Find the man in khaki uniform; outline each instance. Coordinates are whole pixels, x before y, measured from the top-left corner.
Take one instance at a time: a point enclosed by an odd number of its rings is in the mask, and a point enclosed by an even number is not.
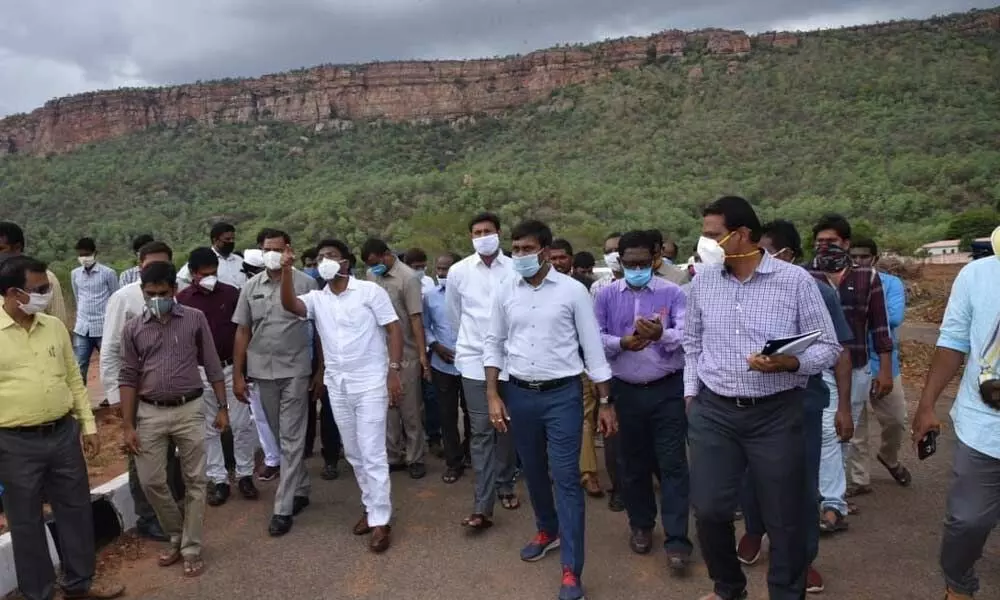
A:
[[[389,408],[387,431],[388,458],[391,471],[407,468],[412,479],[420,479],[426,475],[424,460],[426,445],[422,413],[423,408],[421,378],[430,374],[422,318],[422,274],[413,270],[392,254],[384,241],[377,239],[368,239],[362,247],[361,257],[368,268],[368,280],[376,283],[388,293],[401,324],[404,338],[403,363],[389,366],[400,371],[403,389],[403,399],[397,406]]]

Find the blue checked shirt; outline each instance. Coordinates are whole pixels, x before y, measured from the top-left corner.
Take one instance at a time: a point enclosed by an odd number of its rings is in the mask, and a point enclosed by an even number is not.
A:
[[[457,344],[458,331],[452,324],[448,310],[446,295],[446,279],[439,284],[425,291],[423,295],[423,320],[425,332],[425,341],[429,347],[435,342],[454,352]],[[431,360],[431,367],[443,373],[457,376],[460,374],[454,364],[448,364],[436,353],[432,353]]]
[[[71,272],[71,281],[76,302],[76,317],[74,331],[77,335],[92,337],[102,337],[105,312],[108,301],[113,293],[118,289],[118,277],[114,270],[98,262],[89,270],[79,266]]]
[[[765,253],[755,271],[747,281],[740,282],[719,265],[705,266],[693,280],[688,291],[684,337],[685,365],[684,378],[685,396],[696,396],[703,385],[721,397],[760,398],[796,388],[805,388],[810,375],[818,374],[835,363],[841,351],[831,319],[819,290],[811,275],[801,267],[772,258]],[[795,336],[815,330],[822,331],[821,337],[798,356],[800,366],[797,372],[767,373],[748,370],[748,357],[759,352],[769,340]]]
[[[134,266],[122,272],[119,276],[119,288],[123,287],[140,280],[140,269],[138,266]]]

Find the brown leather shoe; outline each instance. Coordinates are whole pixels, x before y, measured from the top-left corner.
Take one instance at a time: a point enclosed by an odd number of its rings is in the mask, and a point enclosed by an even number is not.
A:
[[[65,591],[63,597],[69,600],[82,600],[86,599],[99,600],[106,600],[121,597],[125,591],[125,586],[119,583],[103,582],[93,582],[90,587],[86,592],[75,592]]]
[[[594,473],[588,473],[583,474],[581,484],[588,496],[596,498],[600,498],[604,496],[604,492],[600,484],[598,476]]]
[[[373,529],[368,523],[367,517],[367,513],[365,513],[356,524],[353,529],[353,534],[358,536],[365,535],[371,533]]]
[[[388,524],[384,526],[378,526],[373,528],[369,546],[370,550],[375,553],[381,553],[386,551],[390,546],[390,534],[391,528]]]
[[[948,588],[946,591],[946,595],[945,600],[973,600],[973,596],[966,595],[955,591]]]

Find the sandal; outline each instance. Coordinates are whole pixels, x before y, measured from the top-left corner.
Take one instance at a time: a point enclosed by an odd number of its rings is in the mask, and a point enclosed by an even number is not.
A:
[[[843,516],[837,510],[827,509],[824,512],[819,524],[820,533],[829,534],[847,530],[848,528],[848,524]],[[835,515],[832,520],[826,516],[830,514]]]
[[[474,513],[462,520],[462,526],[474,530],[486,530],[493,526],[493,521],[485,515],[480,513]]]
[[[195,557],[185,558],[183,567],[185,576],[192,578],[200,576],[203,572],[206,565],[199,555]]]
[[[452,484],[456,482],[461,478],[463,474],[463,470],[460,468],[448,468],[442,476],[442,481],[447,484]]]
[[[855,515],[860,514],[861,510],[859,506],[853,502],[847,501],[848,511],[848,515]]]
[[[874,491],[871,485],[849,485],[846,490],[845,494],[845,498],[849,498],[854,497],[865,495],[872,494]]]
[[[181,560],[182,556],[179,548],[172,548],[159,554],[157,560],[157,564],[161,567],[169,567],[175,564]]]
[[[879,455],[877,455],[878,461],[882,464],[897,483],[901,486],[908,487],[912,481],[912,476],[906,467],[899,463],[894,467],[890,467],[888,463]]]
[[[498,498],[500,501],[503,508],[507,510],[515,510],[520,507],[520,503],[516,494],[512,493],[498,493]]]

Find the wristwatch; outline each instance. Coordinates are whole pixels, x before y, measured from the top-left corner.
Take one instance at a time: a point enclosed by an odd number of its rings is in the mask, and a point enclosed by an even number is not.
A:
[[[227,410],[228,412],[228,404],[224,403],[221,403],[217,405],[217,409],[221,411],[222,410]]]
[[[396,362],[390,362],[389,366],[392,370],[399,371],[401,370],[401,367],[400,363]]]
[[[599,404],[602,406],[609,405],[610,403],[610,398],[606,396],[604,397],[599,398]]]

